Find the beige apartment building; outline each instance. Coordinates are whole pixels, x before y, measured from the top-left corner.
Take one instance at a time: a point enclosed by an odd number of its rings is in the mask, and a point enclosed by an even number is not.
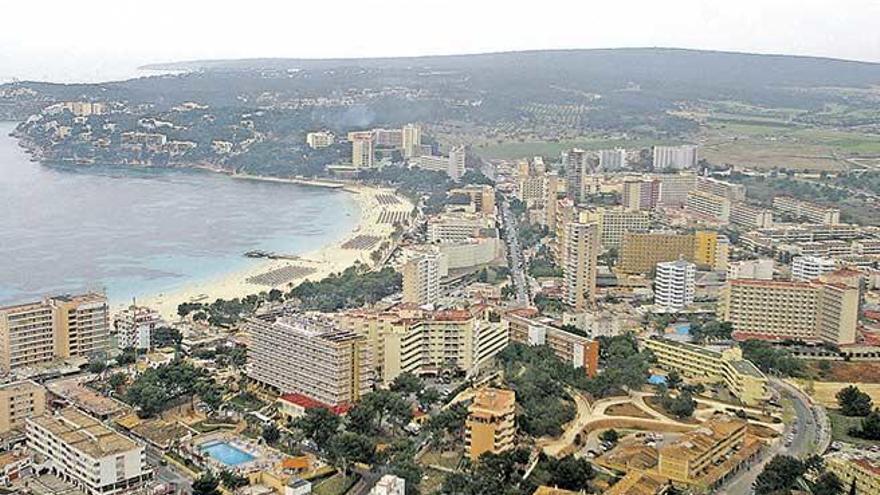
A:
[[[565,261],[563,267],[564,277],[565,303],[579,311],[585,309],[588,303],[594,301],[596,293],[597,259],[599,248],[599,229],[596,223],[568,223],[566,231],[565,248]]]
[[[696,188],[697,176],[691,173],[681,173],[677,174],[660,174],[653,176],[660,181],[659,204],[665,207],[680,207],[686,203],[688,192]]]
[[[788,214],[796,218],[805,219],[810,222],[820,224],[829,224],[831,225],[840,223],[840,208],[829,207],[801,200],[788,196],[777,196],[773,198],[773,208],[777,210]]]
[[[58,296],[47,298],[42,301],[0,308],[0,372],[7,373],[16,369],[43,365],[58,359],[77,357],[87,357],[107,350],[109,343],[109,311],[106,296],[94,293],[72,296]]]
[[[719,300],[719,318],[733,323],[735,339],[756,338],[770,340],[801,340],[811,342],[823,341],[839,345],[855,343],[860,294],[858,288],[835,283],[758,280],[741,279],[728,281]]]
[[[508,325],[510,341],[532,346],[541,345],[548,345],[560,360],[584,371],[588,376],[593,377],[598,373],[599,345],[598,341],[553,326],[537,319],[522,314],[523,310],[514,310],[503,315],[502,320]]]
[[[468,408],[468,416],[465,424],[466,432],[467,451],[471,460],[476,460],[483,454],[489,452],[498,454],[511,450],[514,446],[514,439],[516,431],[515,420],[515,391],[486,387],[477,391],[473,402]]]
[[[645,211],[628,211],[621,209],[600,208],[595,210],[582,212],[580,216],[580,223],[596,223],[599,227],[599,241],[601,246],[606,249],[619,247],[626,232],[647,232],[651,226],[651,216]]]
[[[486,185],[468,185],[460,188],[453,189],[449,191],[449,196],[464,196],[468,197],[471,204],[476,212],[489,216],[494,216],[496,207],[495,198],[495,190],[492,186]]]
[[[722,224],[727,224],[730,220],[731,202],[728,198],[699,190],[693,190],[688,193],[686,203],[686,210],[693,216],[717,223]]]
[[[402,298],[403,302],[421,305],[436,303],[440,297],[441,263],[441,254],[437,252],[425,252],[418,254],[404,264],[402,271]]]
[[[435,375],[445,370],[459,370],[470,372],[505,348],[508,343],[508,332],[506,323],[489,320],[489,312],[479,306],[470,310],[447,310],[431,311],[414,308],[409,304],[381,311],[357,310],[331,315],[338,326],[364,337],[373,353],[376,368],[383,383],[391,383],[399,374],[407,372],[419,375]]]
[[[250,378],[283,394],[298,393],[331,407],[355,403],[373,387],[374,367],[369,345],[365,338],[332,325],[329,321],[301,316],[278,318],[274,323],[254,318],[247,320],[246,327],[251,335],[252,343],[248,350],[248,374]]]
[[[727,416],[719,416],[711,419],[702,424],[700,428],[686,433],[674,442],[659,449],[658,471],[660,475],[677,482],[695,486],[700,492],[712,488],[707,486],[700,486],[705,478],[711,478],[711,472],[717,470],[719,465],[723,466],[725,461],[736,456],[746,443],[747,422]]]
[[[675,370],[685,377],[701,383],[724,383],[730,392],[746,405],[757,406],[769,398],[766,376],[749,361],[742,358],[742,350],[736,347],[719,350],[688,343],[656,338],[642,340],[643,345],[652,351],[660,367],[669,371]]]
[[[621,244],[620,259],[618,269],[623,273],[630,274],[649,273],[659,263],[682,259],[693,262],[699,266],[709,268],[713,270],[726,270],[728,257],[729,245],[725,238],[712,231],[698,231],[693,234],[683,234],[666,232],[636,233],[629,232],[625,233]]]
[[[24,430],[25,419],[43,415],[46,411],[46,389],[41,385],[35,382],[27,380],[0,385],[0,435],[7,434],[11,429]]]
[[[657,179],[629,179],[624,181],[622,192],[622,203],[624,208],[630,211],[651,210],[657,207],[660,199],[660,194],[661,182]]]
[[[746,196],[746,190],[745,186],[720,180],[710,177],[698,176],[696,184],[696,190],[725,198],[731,201],[744,201]]]
[[[27,447],[34,453],[35,462],[43,464],[54,474],[64,479],[89,495],[119,495],[136,492],[153,478],[146,460],[145,448],[132,440],[110,429],[97,420],[73,407],[69,407],[54,414],[30,418],[26,420]]]
[[[761,229],[773,227],[773,215],[771,210],[751,205],[743,201],[735,201],[731,203],[729,219],[732,224],[750,228],[754,228]]]

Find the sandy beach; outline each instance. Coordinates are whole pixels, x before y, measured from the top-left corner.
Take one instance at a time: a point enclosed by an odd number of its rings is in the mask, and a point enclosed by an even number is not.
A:
[[[264,276],[275,269],[284,272],[285,267],[297,267],[289,271],[302,271],[311,273],[285,281],[274,287],[285,291],[307,280],[319,280],[333,273],[341,271],[359,261],[368,264],[373,263],[369,255],[385,241],[390,239],[395,227],[389,218],[407,218],[413,206],[409,200],[397,194],[391,189],[359,185],[345,185],[344,190],[352,194],[360,209],[360,219],[354,230],[341,240],[313,251],[299,254],[297,259],[255,259],[252,267],[210,279],[195,281],[182,288],[165,293],[138,297],[138,304],[156,309],[166,318],[172,320],[177,319],[177,306],[184,302],[211,302],[218,298],[230,299],[269,290],[274,286],[249,282],[250,278]],[[112,310],[120,310],[115,305]],[[253,181],[258,178],[247,177]]]

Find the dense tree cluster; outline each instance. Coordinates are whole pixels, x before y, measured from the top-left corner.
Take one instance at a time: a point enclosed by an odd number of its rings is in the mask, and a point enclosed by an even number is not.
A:
[[[836,397],[840,411],[846,416],[866,416],[871,413],[873,406],[871,396],[851,384],[837,392]]]
[[[218,407],[222,401],[221,390],[213,380],[202,371],[183,361],[177,360],[169,364],[146,370],[128,387],[124,397],[126,401],[138,408],[138,414],[144,417],[150,417],[182,399],[197,395],[211,407]]]
[[[786,376],[800,376],[803,371],[802,364],[788,352],[786,350],[777,348],[771,344],[763,341],[751,339],[741,343],[740,346],[742,349],[744,358],[749,360],[765,373],[777,373]]]
[[[331,275],[317,282],[306,281],[289,292],[288,297],[298,300],[301,308],[305,310],[315,310],[329,312],[375,303],[381,299],[400,291],[402,287],[402,276],[390,267],[386,267],[379,271],[371,271],[363,265],[354,265],[340,273]]]

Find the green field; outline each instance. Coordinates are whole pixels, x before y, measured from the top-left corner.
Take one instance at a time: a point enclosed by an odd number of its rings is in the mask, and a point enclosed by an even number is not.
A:
[[[345,476],[338,474],[320,482],[313,487],[312,493],[316,495],[344,495],[357,482],[357,478],[354,476]]]
[[[832,441],[840,441],[857,445],[870,446],[875,444],[876,442],[861,439],[849,436],[848,432],[850,428],[859,427],[861,422],[861,418],[849,417],[844,416],[836,411],[828,409],[827,413],[831,421],[832,429]]]

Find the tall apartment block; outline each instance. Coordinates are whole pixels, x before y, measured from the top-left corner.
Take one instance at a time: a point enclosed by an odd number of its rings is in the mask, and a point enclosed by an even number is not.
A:
[[[722,320],[732,322],[734,330],[734,338],[741,340],[752,338],[767,340],[800,340],[810,342],[826,342],[838,345],[855,343],[860,297],[859,288],[835,283],[755,280],[741,279],[728,281],[719,301],[719,315]]]
[[[584,223],[597,223],[599,227],[599,243],[604,248],[619,247],[625,233],[630,232],[647,232],[651,226],[651,216],[645,211],[627,211],[623,209],[600,208],[595,210],[585,211],[580,214],[580,221]]]
[[[626,150],[622,148],[616,148],[614,149],[610,149],[600,150],[596,152],[598,156],[598,165],[600,170],[605,171],[616,171],[626,168],[627,164]]]
[[[24,431],[26,419],[43,415],[46,411],[47,406],[46,397],[46,389],[41,385],[35,382],[27,380],[0,385],[0,436],[14,429]]]
[[[566,173],[566,180],[567,188],[566,193],[567,197],[577,203],[583,200],[586,181],[591,172],[590,155],[587,151],[575,148],[563,153],[563,163]]]
[[[515,393],[510,390],[491,388],[486,387],[477,391],[473,402],[468,409],[468,416],[465,424],[466,428],[466,439],[470,460],[476,460],[483,454],[488,452],[499,454],[512,449],[514,445],[514,438],[516,430],[515,421]]]
[[[653,167],[656,170],[671,169],[692,169],[696,168],[698,162],[697,147],[693,145],[684,145],[680,146],[653,146]]]
[[[688,193],[686,203],[686,209],[691,215],[711,221],[726,225],[730,220],[731,202],[728,198],[699,190],[695,190]]]
[[[661,180],[656,179],[630,179],[623,182],[622,203],[625,209],[630,210],[650,210],[656,208],[660,201]]]
[[[145,450],[143,446],[105,426],[99,421],[73,407],[68,407],[56,413],[27,419],[26,434],[28,448],[34,453],[36,462],[48,467],[49,471],[71,483],[87,495],[119,495],[136,492],[153,477],[147,464]]]
[[[361,132],[352,132],[348,134],[348,138],[352,145],[352,166],[356,168],[369,168],[373,167],[375,154],[374,149],[374,137],[372,131],[363,131]]]
[[[697,176],[692,173],[681,173],[677,174],[661,174],[655,175],[656,180],[660,181],[659,205],[666,207],[679,207],[686,203],[688,193],[696,188],[696,184]]]
[[[815,280],[824,274],[837,270],[837,265],[835,259],[813,256],[797,256],[792,261],[791,275],[793,280],[800,281],[808,281]]]
[[[654,301],[655,305],[668,311],[680,311],[694,302],[696,266],[692,263],[682,260],[667,262],[661,262],[656,265],[656,273],[654,283]]]
[[[727,273],[727,280],[745,279],[772,280],[774,271],[774,263],[773,259],[768,259],[746,260],[733,262],[729,263]]]
[[[426,252],[417,255],[403,266],[403,302],[421,305],[434,304],[440,299],[440,271],[441,255],[436,252]]]
[[[744,201],[746,197],[746,189],[743,185],[719,180],[710,177],[698,176],[696,184],[696,190],[725,198],[731,201]]]
[[[411,158],[419,155],[421,151],[421,129],[419,126],[412,124],[407,124],[402,129],[402,145],[404,158]]]
[[[618,268],[622,273],[632,274],[649,273],[658,263],[683,259],[717,271],[726,271],[729,251],[729,244],[726,238],[712,231],[698,231],[693,234],[684,234],[664,232],[641,233],[625,232],[621,246],[621,253]]]
[[[731,203],[729,219],[732,224],[750,228],[754,228],[761,229],[773,227],[773,215],[771,210],[751,205],[742,201],[735,201]]]
[[[146,350],[150,349],[150,343],[152,332],[164,323],[158,312],[150,308],[141,306],[132,305],[120,312],[115,316],[113,326],[117,335],[117,345],[119,349],[123,349],[132,348],[140,350]]]
[[[324,321],[297,316],[277,319],[274,323],[252,318],[247,321],[247,328],[251,335],[252,343],[248,350],[248,366],[250,378],[283,394],[298,393],[331,407],[355,403],[372,388],[374,367],[366,339],[351,332],[339,329]]]
[[[88,357],[108,350],[109,334],[109,311],[106,297],[101,294],[89,293],[75,296],[58,296],[47,298],[42,301],[0,308],[0,372],[7,373],[16,369],[46,364],[55,360],[76,357]]]
[[[826,224],[840,224],[840,208],[828,207],[806,201],[799,200],[789,196],[777,196],[773,198],[773,208],[799,219],[804,219],[811,223]]]
[[[585,310],[588,302],[594,300],[596,291],[597,263],[597,258],[599,247],[599,232],[598,225],[594,223],[587,223],[573,222],[568,224],[566,231],[565,248],[565,261],[563,266],[565,295],[565,302],[579,311]]]

